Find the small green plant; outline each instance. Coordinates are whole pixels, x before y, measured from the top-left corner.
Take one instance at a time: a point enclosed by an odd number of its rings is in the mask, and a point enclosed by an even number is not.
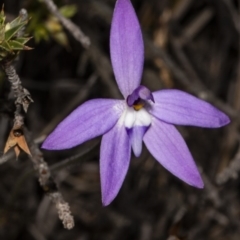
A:
[[[31,48],[25,45],[30,39],[29,37],[23,37],[23,32],[28,22],[28,18],[20,13],[19,16],[12,21],[8,23],[5,22],[6,18],[3,8],[0,13],[0,62],[5,62],[10,61],[16,57],[21,50],[30,50]]]

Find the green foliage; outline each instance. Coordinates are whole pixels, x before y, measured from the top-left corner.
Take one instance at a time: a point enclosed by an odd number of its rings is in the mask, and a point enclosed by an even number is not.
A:
[[[37,43],[41,41],[47,41],[52,38],[61,45],[65,47],[68,47],[68,40],[63,28],[61,24],[57,18],[52,15],[51,14],[46,8],[44,4],[40,1],[29,1],[28,10],[29,10],[29,14],[31,17],[31,21],[28,27],[28,31],[33,35],[35,40]],[[77,6],[73,4],[71,5],[66,5],[59,8],[59,11],[64,17],[69,18],[73,17],[76,14],[77,10]]]
[[[19,16],[9,23],[5,23],[6,18],[4,12],[3,8],[0,13],[0,60],[1,62],[6,61],[10,61],[16,57],[19,52],[20,51],[25,50],[29,50],[30,48],[25,45],[29,40],[30,38],[19,36],[22,34],[20,34],[28,23],[28,19],[24,19],[20,16]]]
[[[73,17],[77,12],[77,8],[76,5],[72,4],[73,5],[66,5],[60,8],[59,7],[59,11],[64,17],[69,18]]]

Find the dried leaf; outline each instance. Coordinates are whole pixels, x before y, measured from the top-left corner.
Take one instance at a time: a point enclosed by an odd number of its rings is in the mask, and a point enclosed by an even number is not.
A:
[[[19,156],[20,150],[21,149],[29,155],[31,155],[29,148],[24,136],[23,131],[21,128],[15,129],[17,128],[13,128],[10,133],[5,146],[4,150],[4,154],[13,147],[14,147],[14,150],[17,157]]]
[[[15,146],[16,146],[17,143],[16,143],[12,130],[11,131],[8,138],[6,143],[5,146],[4,150],[4,154],[10,149]]]
[[[17,143],[20,148],[29,155],[31,155],[31,154],[26,141],[24,135],[23,135],[19,137],[18,138],[18,139]]]

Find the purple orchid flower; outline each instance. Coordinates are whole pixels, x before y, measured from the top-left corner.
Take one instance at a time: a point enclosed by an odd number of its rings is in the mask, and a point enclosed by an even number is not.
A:
[[[72,112],[69,116],[64,119],[48,137],[43,144],[42,148],[53,150],[69,149],[86,141],[98,136],[103,135],[101,143],[100,156],[100,168],[102,199],[103,205],[109,205],[118,193],[122,185],[128,169],[131,155],[131,147],[136,157],[140,156],[142,149],[142,141],[144,142],[149,151],[159,163],[174,175],[190,185],[199,188],[203,188],[203,182],[197,168],[184,140],[173,125],[187,125],[211,128],[215,128],[223,126],[230,122],[229,117],[208,103],[184,92],[177,90],[163,90],[152,92],[147,88],[140,85],[143,68],[144,54],[143,40],[139,23],[134,10],[131,4],[130,0],[117,0],[113,16],[110,38],[110,47],[111,59],[116,80],[119,88],[125,99],[124,100],[104,99],[98,99],[87,101]]]

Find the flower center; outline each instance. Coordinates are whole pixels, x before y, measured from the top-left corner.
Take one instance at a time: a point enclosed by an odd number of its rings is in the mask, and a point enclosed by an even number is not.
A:
[[[125,112],[123,117],[124,121],[123,121],[126,128],[130,129],[134,127],[149,127],[151,123],[151,116],[146,109],[145,106],[149,104],[149,100],[150,101],[154,102],[153,96],[150,90],[144,86],[139,86],[128,96],[126,101],[127,103],[127,108]]]
[[[137,111],[144,107],[145,103],[149,101],[155,102],[152,94],[150,90],[144,86],[138,86],[127,98],[127,105],[130,107],[132,107]]]
[[[140,110],[135,110],[135,108],[133,107],[127,107],[127,108],[124,115],[124,126],[128,129],[130,129],[134,127],[146,127],[150,126],[151,122],[152,121],[151,116],[143,106],[140,106],[142,107],[138,109]]]
[[[143,108],[145,104],[143,103],[145,102],[141,102],[133,104],[133,107],[135,111],[138,111]]]
[[[143,86],[139,86],[128,96],[126,100],[127,106],[125,111],[122,117],[123,121],[123,123],[127,131],[132,148],[134,153],[136,157],[139,157],[141,153],[142,149],[142,141],[144,136],[146,132],[150,126],[152,121],[152,118],[150,114],[146,109],[146,108],[150,102],[154,102],[153,96],[150,90],[147,88]]]
[[[133,105],[134,110],[137,111],[138,111],[144,107],[144,104],[135,104],[137,105]]]
[[[129,107],[127,106],[122,119],[123,119],[123,123],[126,129],[132,148],[133,151],[136,157],[139,157],[141,153],[142,149],[142,141],[144,136],[146,132],[150,126],[152,121],[152,117],[151,116],[143,106],[145,105],[143,104],[136,104],[132,106],[134,107]]]

